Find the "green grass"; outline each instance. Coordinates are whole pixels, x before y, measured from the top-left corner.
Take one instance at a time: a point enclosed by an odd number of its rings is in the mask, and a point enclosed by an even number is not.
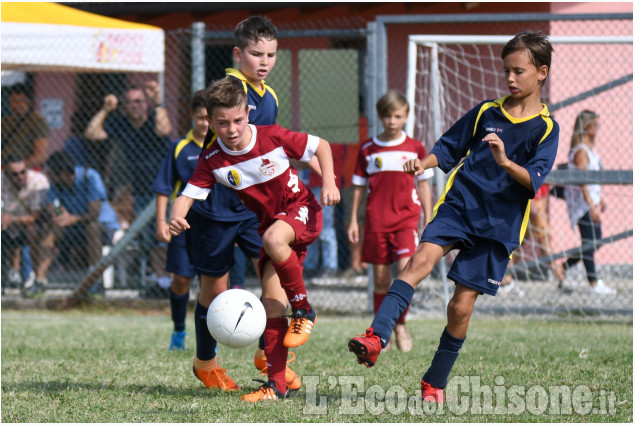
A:
[[[448,399],[442,412],[428,412],[437,405],[415,403],[421,377],[431,360],[444,324],[443,320],[412,320],[408,323],[416,345],[409,354],[394,350],[381,355],[377,365],[371,369],[360,366],[346,348],[346,340],[367,328],[370,318],[320,317],[309,343],[295,350],[298,359],[291,366],[303,379],[304,387],[287,400],[255,404],[240,403],[239,395],[258,386],[252,379],[262,378],[253,366],[253,348],[238,350],[219,347],[219,362],[244,389],[235,394],[205,389],[192,375],[191,366],[195,344],[191,311],[188,316],[187,351],[170,353],[167,349],[171,327],[168,313],[142,314],[129,311],[105,312],[6,311],[2,313],[2,371],[1,422],[397,422],[633,422],[633,331],[631,318],[606,320],[513,318],[501,316],[472,319],[468,336],[451,376],[456,379],[471,376],[496,394],[508,394],[515,385],[534,395],[522,398],[524,404],[508,410],[511,397],[498,404],[496,411],[483,414],[473,408],[475,397],[467,404],[446,391]],[[583,403],[571,413],[557,414],[532,400],[551,386],[567,386],[572,392],[580,386],[595,408],[607,407],[595,413]]]

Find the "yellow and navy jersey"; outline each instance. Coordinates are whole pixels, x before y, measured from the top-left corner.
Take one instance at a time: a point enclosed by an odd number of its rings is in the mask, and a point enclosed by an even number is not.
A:
[[[559,126],[551,117],[545,104],[539,114],[522,118],[511,117],[502,107],[507,96],[499,99],[482,102],[463,116],[437,141],[431,152],[437,157],[440,169],[447,173],[453,170],[449,177],[444,192],[433,209],[433,220],[440,220],[476,236],[495,240],[505,245],[510,253],[520,245],[528,222],[530,202],[553,166],[558,148]],[[531,177],[532,191],[521,185],[496,163],[488,143],[481,140],[489,133],[495,133],[504,142],[506,155],[510,160],[526,169]]]
[[[155,193],[163,194],[173,199],[179,196],[193,173],[203,147],[203,142],[198,142],[194,137],[193,130],[190,130],[185,137],[171,144],[168,152],[164,158],[161,166],[153,184],[152,189]]]
[[[247,94],[249,113],[249,123],[256,125],[268,125],[275,124],[278,111],[278,99],[273,89],[263,82],[260,88],[250,83],[244,75],[238,69],[226,68],[226,78],[235,78],[241,81]],[[253,217],[253,213],[246,208],[236,195],[233,190],[221,185],[216,185],[205,201],[198,201],[193,204],[192,209],[203,216],[219,221],[241,221]],[[217,136],[210,128],[206,136],[204,144],[205,148],[212,146]]]

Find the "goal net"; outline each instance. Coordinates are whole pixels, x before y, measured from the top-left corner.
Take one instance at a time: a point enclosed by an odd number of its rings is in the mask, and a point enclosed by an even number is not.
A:
[[[598,249],[594,256],[599,277],[617,293],[610,297],[592,296],[583,263],[579,262],[568,270],[566,276],[572,290],[566,292],[558,289],[558,281],[552,273],[552,263],[559,264],[569,257],[583,255],[589,246],[583,246],[577,227],[571,225],[564,200],[551,196],[547,199],[548,227],[538,228],[532,219],[522,245],[516,252],[508,270],[513,280],[512,287],[502,287],[493,308],[532,310],[622,310],[632,312],[632,243],[633,73],[633,36],[615,37],[592,36],[580,37],[549,36],[554,48],[551,70],[542,93],[543,100],[560,126],[560,141],[556,165],[568,162],[571,137],[577,113],[590,109],[599,115],[600,129],[596,138],[596,150],[602,159],[603,170],[599,172],[575,172],[554,167],[548,178],[549,188],[600,182],[607,209],[602,218],[602,237],[596,241]],[[407,94],[412,110],[407,126],[408,134],[422,141],[429,152],[440,135],[469,110],[483,100],[499,98],[508,94],[500,54],[502,46],[514,36],[434,36],[410,35],[408,57]],[[444,300],[448,299],[448,283],[445,276],[455,253],[450,253],[437,269],[438,276],[444,283]],[[433,193],[438,197],[445,185],[446,174],[436,169]],[[493,297],[484,297],[487,305]]]

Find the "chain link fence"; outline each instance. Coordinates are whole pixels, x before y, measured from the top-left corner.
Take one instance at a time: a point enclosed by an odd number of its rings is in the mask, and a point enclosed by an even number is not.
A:
[[[16,66],[10,79],[2,74],[3,213],[34,215],[33,223],[8,223],[3,214],[2,282],[5,296],[63,294],[167,298],[170,277],[164,271],[166,247],[156,242],[154,231],[154,195],[150,188],[169,144],[183,137],[192,126],[188,106],[192,92],[225,75],[225,69],[233,67],[233,23],[213,27],[196,24],[189,28],[165,32],[165,69],[161,72],[54,70]],[[632,36],[632,16],[581,16],[569,17],[514,15],[496,17],[471,15],[451,17],[383,16],[370,24],[352,18],[278,25],[279,41],[276,66],[266,81],[277,93],[280,107],[277,122],[286,128],[318,135],[331,142],[343,202],[334,209],[334,244],[326,245],[337,252],[337,265],[327,265],[318,245],[314,248],[317,261],[307,279],[309,293],[319,309],[342,313],[356,313],[368,306],[371,276],[359,259],[359,248],[347,242],[352,173],[360,141],[380,132],[374,104],[387,89],[407,90],[409,34],[511,35],[523,29],[538,29],[549,35],[575,35]],[[549,105],[567,102],[553,112],[562,129],[558,162],[566,161],[575,114],[584,108],[598,111],[602,125],[596,144],[605,169],[632,171],[632,50],[621,50],[616,56],[595,58],[603,48],[602,44],[594,50],[572,51],[557,48],[550,82],[546,92]],[[565,300],[545,268],[530,265],[539,249],[530,237],[519,266],[513,270],[522,290],[481,302],[485,309],[523,310],[600,309],[632,311],[632,238],[628,236],[603,246],[595,256],[605,282],[619,290],[617,298],[588,297],[582,285]],[[627,232],[632,224],[632,180],[621,185],[611,181],[601,187],[608,205],[602,224],[605,236]],[[569,225],[564,201],[549,197],[553,252],[560,253],[581,245],[576,230]],[[446,299],[441,268],[421,284],[413,304],[413,313],[443,313]],[[26,160],[41,188],[29,190],[28,201],[19,201],[21,158]],[[118,51],[126,50],[125,41],[112,39],[99,44],[102,56],[115,61]],[[46,160],[31,160],[38,139],[47,139]],[[244,285],[258,293],[259,289],[254,271],[248,263]],[[61,171],[68,160],[76,171],[70,179]],[[18,92],[23,94],[28,112],[21,116]],[[624,76],[624,82],[600,91],[603,85]],[[434,140],[422,134],[413,134],[430,147]],[[584,281],[584,269],[575,269],[575,280]],[[170,128],[161,128],[163,112],[169,117]],[[113,109],[98,126],[103,109]],[[159,92],[147,83],[157,81]],[[55,200],[60,199],[61,209],[55,208]],[[305,171],[306,183],[314,182]],[[143,130],[146,137],[133,138]],[[563,61],[570,54],[576,61]],[[24,121],[34,123],[25,130]]]

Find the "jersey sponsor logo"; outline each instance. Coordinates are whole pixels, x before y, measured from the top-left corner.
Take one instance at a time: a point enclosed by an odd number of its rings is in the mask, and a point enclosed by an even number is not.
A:
[[[232,169],[228,171],[227,176],[227,180],[230,185],[234,187],[239,187],[241,183],[241,178],[240,174],[237,170],[233,169]]]
[[[259,169],[260,173],[267,176],[271,176],[275,174],[276,170],[277,170],[278,164],[274,161],[268,160],[270,159],[263,158],[262,163]]]
[[[503,131],[503,129],[499,128],[487,127],[486,130],[487,132],[494,133],[502,133]]]
[[[257,110],[257,106],[255,105],[249,104],[248,107],[249,111],[253,110]]]
[[[306,206],[302,206],[299,210],[298,212],[298,216],[295,217],[295,219],[301,221],[305,226],[308,220],[308,209]]]
[[[382,160],[379,156],[375,158],[375,165],[377,169],[381,169],[382,167]]]
[[[219,151],[220,150],[216,149],[205,156],[205,159],[208,159],[217,154]]]

